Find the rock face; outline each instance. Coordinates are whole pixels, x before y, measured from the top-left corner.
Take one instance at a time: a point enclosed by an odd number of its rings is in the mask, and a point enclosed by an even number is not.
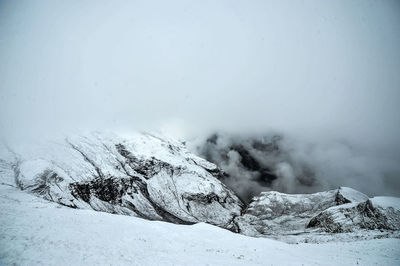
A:
[[[343,187],[335,190],[310,194],[287,194],[276,192],[265,192],[252,200],[246,209],[242,211],[242,215],[233,219],[240,232],[246,235],[260,237],[268,237],[291,242],[322,242],[334,240],[348,240],[388,237],[400,237],[400,199],[391,197],[376,197],[371,199],[359,192],[350,188]]]
[[[366,236],[366,232],[382,232],[371,236],[376,237],[400,236],[400,198],[378,197],[370,199],[365,195],[352,189],[343,187],[335,190],[310,194],[286,194],[272,191],[264,192],[253,198],[246,207],[234,192],[218,180],[225,175],[217,166],[187,151],[182,143],[148,134],[136,134],[126,138],[111,134],[93,133],[89,135],[73,137],[59,142],[53,142],[42,145],[30,152],[16,152],[6,148],[0,149],[0,180],[2,185],[16,186],[25,191],[72,208],[89,209],[181,224],[191,224],[199,222],[205,222],[250,236],[277,238],[286,241],[307,241],[321,235],[335,235],[334,241],[341,233]]]
[[[95,134],[70,138],[62,142],[49,145],[41,150],[36,150],[32,156],[19,157],[15,155],[14,163],[10,163],[8,168],[13,169],[14,181],[21,189],[34,193],[52,201],[74,208],[84,208],[113,213],[136,216],[151,220],[161,220],[175,223],[188,224],[199,222],[205,222],[227,228],[231,228],[231,220],[240,214],[243,204],[233,192],[213,176],[219,174],[218,167],[188,152],[181,143],[147,134],[141,134],[137,133],[128,140],[111,134]]]
[[[330,233],[335,233],[354,232],[360,229],[373,230],[400,230],[400,209],[398,208],[400,201],[398,198],[384,197],[379,197],[359,203],[351,203],[329,208],[311,219],[307,226],[309,228],[319,228]],[[392,205],[386,206],[380,204],[381,201],[388,202]]]
[[[243,234],[253,236],[291,234],[296,234],[304,232],[307,224],[314,216],[327,209],[333,206],[354,202],[360,202],[368,200],[367,196],[359,192],[349,188],[340,188],[340,189],[311,194],[286,194],[272,191],[270,192],[263,192],[260,196],[255,197],[244,212],[242,216],[237,218],[236,221]]]

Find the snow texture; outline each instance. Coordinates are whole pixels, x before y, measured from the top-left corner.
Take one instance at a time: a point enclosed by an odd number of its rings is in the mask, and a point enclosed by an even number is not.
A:
[[[238,234],[204,223],[199,223],[191,226],[174,224],[157,221],[148,221],[134,217],[98,212],[88,209],[73,209],[41,199],[10,186],[2,184],[0,188],[0,265],[175,265],[343,265],[400,265],[399,239],[377,239],[353,242],[333,242],[321,244],[302,243],[293,245],[265,238],[253,238]]]

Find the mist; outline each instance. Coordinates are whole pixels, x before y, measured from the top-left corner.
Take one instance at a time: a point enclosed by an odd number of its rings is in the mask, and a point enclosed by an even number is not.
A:
[[[197,139],[191,148],[203,157],[219,166],[225,172],[219,177],[222,181],[234,190],[241,197],[244,202],[248,202],[263,191],[278,191],[288,193],[311,193],[335,189],[342,186],[352,187],[371,196],[382,195],[398,195],[400,186],[399,179],[399,164],[395,159],[383,153],[368,150],[364,147],[355,145],[343,140],[312,140],[277,132],[270,132],[262,134],[239,134],[217,133],[211,135],[205,139]]]
[[[233,176],[228,182],[236,189],[247,183],[243,196],[270,189],[288,192],[309,192],[342,185],[352,186],[370,194],[400,195],[400,5],[398,1],[190,1],[117,1],[0,1],[0,137],[7,142],[25,143],[62,134],[101,130],[129,133],[134,130],[159,131],[179,139],[192,141],[195,152],[206,155],[208,137],[215,133],[223,136],[213,151],[229,152],[228,159],[218,159],[216,155],[208,157]],[[279,177],[271,182],[258,182],[254,172],[242,167],[240,153],[226,149],[236,143],[249,147],[252,139],[264,139],[267,144],[273,135],[281,136],[279,155],[265,154],[255,159]],[[301,183],[305,165],[311,170],[307,179],[311,185]]]

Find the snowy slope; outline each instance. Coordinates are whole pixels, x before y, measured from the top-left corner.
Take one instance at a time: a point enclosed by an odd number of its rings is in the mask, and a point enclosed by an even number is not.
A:
[[[93,211],[72,209],[47,201],[6,185],[0,185],[0,265],[169,265],[339,265],[400,265],[399,239],[378,239],[354,242],[332,242],[324,244],[304,244],[292,245],[264,238],[253,238],[234,233],[214,226],[201,223],[193,225],[179,225],[156,221],[147,221],[139,218]]]
[[[379,196],[371,198],[371,201],[374,206],[384,208],[384,209],[388,208],[392,208],[397,211],[400,211],[400,198],[394,197],[388,197]]]

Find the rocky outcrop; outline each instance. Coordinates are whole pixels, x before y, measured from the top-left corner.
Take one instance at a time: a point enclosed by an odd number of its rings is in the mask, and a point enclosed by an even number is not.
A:
[[[330,208],[322,212],[311,219],[307,226],[309,228],[318,228],[329,233],[335,233],[354,232],[360,229],[369,230],[400,230],[400,210],[393,206],[385,207],[382,206],[378,203],[374,203],[374,199],[359,203],[350,203]],[[382,199],[386,199],[386,201],[399,202],[399,199],[387,197],[379,197]]]
[[[322,242],[341,239],[345,241],[359,239],[365,239],[387,237],[400,237],[400,198],[376,197],[371,199],[359,192],[350,188],[343,187],[335,190],[310,194],[287,194],[276,192],[265,192],[254,198],[247,208],[243,210],[242,215],[235,218],[234,222],[240,233],[251,236],[264,237],[269,237],[289,242]]]
[[[367,196],[359,192],[349,188],[340,188],[340,189],[311,194],[288,194],[271,191],[272,192],[264,192],[259,196],[254,198],[247,208],[243,211],[243,215],[237,218],[236,221],[242,233],[248,235],[255,236],[285,234],[297,234],[303,232],[311,218],[323,211],[333,206],[340,205],[349,202],[359,202],[367,200]]]

